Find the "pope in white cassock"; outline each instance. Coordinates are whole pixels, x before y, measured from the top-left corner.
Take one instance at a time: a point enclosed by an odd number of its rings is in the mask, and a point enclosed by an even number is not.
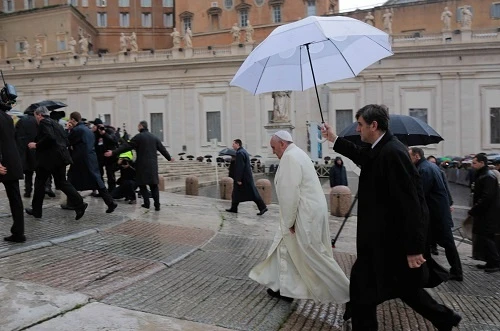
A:
[[[249,277],[267,287],[270,295],[287,299],[312,299],[317,302],[327,302],[344,303],[349,301],[349,280],[334,259],[332,251],[329,230],[327,202],[322,187],[310,158],[306,153],[294,144],[291,135],[285,131],[279,131],[272,136],[270,143],[274,153],[280,160],[279,168],[275,176],[275,184],[280,210],[280,225],[266,259],[251,270]]]

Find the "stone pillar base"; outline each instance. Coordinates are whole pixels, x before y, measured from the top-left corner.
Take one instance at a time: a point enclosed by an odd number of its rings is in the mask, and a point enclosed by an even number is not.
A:
[[[461,32],[461,41],[464,42],[470,42],[472,39],[472,30],[468,29],[462,29]]]
[[[254,48],[254,42],[250,42],[252,43],[245,43],[245,48],[244,46],[245,52],[245,54],[250,54]]]
[[[442,33],[442,39],[443,43],[447,42],[451,42],[452,40],[452,34],[451,30],[443,30]]]
[[[193,49],[191,48],[186,48],[184,51],[185,58],[192,58],[193,56]]]
[[[86,64],[86,63],[88,59],[88,55],[83,55],[79,57],[79,63],[82,65]]]
[[[184,57],[184,53],[182,48],[172,48],[172,58],[175,59],[179,59]]]

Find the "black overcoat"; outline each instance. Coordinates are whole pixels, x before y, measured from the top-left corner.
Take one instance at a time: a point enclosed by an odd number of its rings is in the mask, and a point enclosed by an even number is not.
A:
[[[233,188],[232,201],[235,202],[254,201],[260,199],[260,196],[255,185],[250,161],[250,157],[248,153],[244,148],[240,147],[236,152],[236,157],[234,167],[234,183]],[[242,182],[242,185],[238,185],[237,182]]]
[[[19,154],[16,147],[15,136],[15,130],[13,120],[10,115],[6,114],[6,112],[0,110],[0,163],[7,168],[7,174],[3,175],[0,175],[0,182],[14,180],[18,180],[23,178],[23,171]]]
[[[42,168],[50,171],[58,167],[67,165],[72,163],[72,161],[68,149],[69,143],[65,132],[61,125],[47,117],[45,117],[39,122],[37,136],[35,137],[36,147],[36,168]]]
[[[124,152],[134,149],[136,150],[136,159],[135,163],[136,173],[136,181],[137,185],[152,185],[159,183],[158,174],[158,160],[157,151],[159,152],[169,161],[171,160],[171,156],[163,145],[159,138],[152,134],[146,129],[141,129],[140,133],[136,135],[128,142],[123,144],[117,149],[113,151],[113,155],[117,156]]]
[[[388,131],[383,137],[374,148],[368,147],[360,147],[340,137],[336,141],[334,147],[335,151],[349,158],[361,167],[358,195],[357,244],[357,259],[352,267],[350,289],[351,302],[363,304],[377,304],[389,299],[396,297],[401,288],[412,287],[422,287],[424,282],[428,280],[428,271],[423,268],[413,269],[408,268],[407,256],[425,253],[428,215],[418,172],[409,157],[407,148]]]
[[[95,190],[105,187],[104,182],[102,180],[94,147],[94,134],[84,123],[80,123],[71,130],[68,136],[72,158],[74,162],[71,166],[68,172],[68,180],[78,191]]]
[[[15,127],[16,129],[16,134],[15,134],[17,146],[22,163],[23,171],[34,171],[35,169],[36,152],[35,149],[29,149],[27,143],[34,142],[38,130],[36,118],[32,115],[27,115],[20,118],[17,122]]]
[[[498,182],[494,174],[485,166],[477,171],[475,176],[473,201],[473,205],[469,212],[469,213],[473,218],[473,234],[486,235],[486,236],[498,233],[500,220],[500,204],[499,187]]]
[[[443,233],[453,227],[453,221],[450,209],[450,202],[448,196],[448,192],[440,170],[438,166],[424,159],[420,159],[416,165],[421,178],[425,198],[429,211],[429,226],[433,228],[433,231],[439,231],[439,233]]]

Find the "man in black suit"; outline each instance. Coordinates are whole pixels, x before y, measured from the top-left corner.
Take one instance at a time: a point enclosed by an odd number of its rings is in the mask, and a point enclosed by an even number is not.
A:
[[[24,182],[25,190],[24,197],[31,197],[33,185],[33,176],[35,169],[35,151],[28,148],[28,143],[34,141],[38,130],[37,126],[37,122],[34,116],[33,111],[29,111],[22,117],[18,120],[15,126],[15,135],[17,146],[21,159],[23,172],[24,172]]]
[[[13,120],[6,112],[12,108],[0,101],[0,181],[4,185],[9,202],[13,220],[13,224],[11,228],[11,235],[3,239],[10,242],[25,242],[26,238],[24,234],[24,225],[23,204],[19,187],[19,179],[23,179],[23,170],[20,157],[16,147],[15,136],[15,130]]]
[[[32,149],[36,149],[36,175],[34,193],[32,204],[32,208],[25,208],[26,213],[37,218],[42,218],[42,208],[45,191],[45,184],[49,176],[53,176],[56,185],[61,191],[67,195],[68,201],[71,205],[75,206],[76,220],[80,219],[84,214],[88,204],[83,202],[82,197],[70,183],[66,180],[66,166],[72,162],[67,146],[69,144],[62,126],[49,117],[49,110],[45,107],[40,107],[35,110],[34,114],[38,124],[38,131],[34,142],[29,142],[28,147]]]

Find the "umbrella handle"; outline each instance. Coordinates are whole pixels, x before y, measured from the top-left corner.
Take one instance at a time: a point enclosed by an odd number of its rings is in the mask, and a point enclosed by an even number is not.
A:
[[[316,82],[314,71],[310,54],[309,45],[310,44],[305,44],[307,50],[310,66],[314,84],[316,94],[318,102],[320,112],[322,123],[322,124],[325,123],[322,111],[319,95]]]

